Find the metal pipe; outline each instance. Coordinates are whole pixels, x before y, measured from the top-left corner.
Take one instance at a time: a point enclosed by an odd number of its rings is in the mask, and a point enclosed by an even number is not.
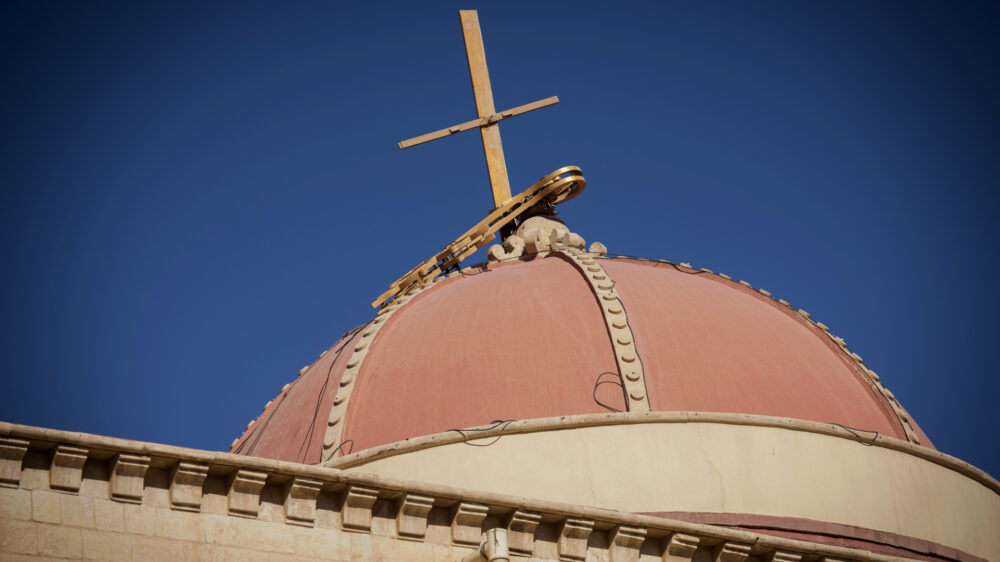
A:
[[[509,551],[507,530],[500,528],[494,528],[488,530],[483,533],[480,545],[478,551],[463,558],[463,562],[509,562],[510,556]]]

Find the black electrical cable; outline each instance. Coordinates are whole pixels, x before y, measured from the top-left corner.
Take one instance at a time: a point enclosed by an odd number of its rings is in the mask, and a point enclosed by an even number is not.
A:
[[[854,428],[834,422],[829,422],[844,429],[857,438],[859,443],[866,446],[873,446],[879,437],[879,432]],[[874,434],[873,435],[870,440],[858,434],[858,432]]]
[[[508,420],[492,420],[490,423],[494,425],[483,427],[458,429],[455,428],[447,430],[458,432],[467,441],[463,441],[463,443],[470,446],[485,447],[495,444],[504,434],[497,435],[490,443],[480,444],[472,443],[468,442],[469,437],[465,432],[479,432],[490,431],[500,427],[501,431],[514,422],[518,420],[514,419],[510,419]]]
[[[619,413],[622,411],[604,403],[598,399],[597,394],[598,387],[603,384],[614,384],[620,387],[624,391],[624,386],[619,373],[611,372],[604,372],[599,375],[595,381],[595,384],[593,390],[593,400],[599,405],[615,413]],[[601,380],[606,375],[610,375],[617,380]]]
[[[329,384],[333,367],[343,351],[357,333],[369,325],[373,321],[369,321],[346,333],[342,340],[343,344],[333,353],[335,354],[330,364],[326,378],[317,396],[316,404],[313,416],[307,432],[296,456],[297,460],[303,462],[309,451],[311,438],[315,427],[323,397]],[[303,447],[305,447],[305,451],[303,453]]]

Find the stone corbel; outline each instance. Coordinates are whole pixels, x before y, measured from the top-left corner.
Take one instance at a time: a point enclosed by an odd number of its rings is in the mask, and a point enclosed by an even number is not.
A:
[[[16,488],[19,486],[23,460],[28,448],[29,442],[30,441],[8,437],[0,437],[0,486]]]
[[[780,550],[772,553],[767,562],[801,562],[803,555],[787,551],[780,551]]]
[[[527,556],[532,556],[534,548],[534,540],[535,532],[541,520],[541,515],[534,512],[519,510],[515,510],[511,515],[507,523],[508,537],[508,546],[511,552]]]
[[[266,482],[267,474],[263,472],[241,469],[231,479],[228,495],[228,512],[232,515],[251,518],[256,518],[259,510],[261,492]]]
[[[473,545],[479,545],[482,537],[482,525],[488,513],[488,507],[482,504],[466,502],[461,502],[454,509],[454,514],[452,526],[452,542],[456,544]]]
[[[560,560],[573,561],[581,561],[586,559],[588,540],[594,526],[594,521],[585,519],[567,518],[562,523],[559,531],[558,550]]]
[[[640,548],[644,541],[647,533],[646,529],[636,527],[616,526],[610,534],[610,538],[609,553],[611,562],[638,562],[640,553]]]
[[[674,533],[668,540],[664,549],[663,562],[691,562],[700,542],[700,538],[696,536],[679,533]]]
[[[285,518],[287,523],[309,527],[314,525],[316,510],[316,501],[322,486],[321,481],[305,477],[295,477],[288,486],[285,502]]]
[[[203,494],[203,485],[208,473],[209,468],[207,464],[195,463],[180,461],[174,470],[169,491],[172,509],[199,512],[201,506]]]
[[[714,551],[713,562],[744,562],[749,556],[751,549],[751,545],[731,542],[725,542],[718,545]]]
[[[373,507],[378,495],[379,490],[357,486],[349,486],[346,492],[342,509],[343,526],[345,530],[360,532],[370,532],[371,527]]]
[[[78,493],[82,479],[82,470],[89,452],[86,448],[67,445],[57,445],[53,453],[50,469],[50,488]]]
[[[416,494],[408,494],[402,499],[396,520],[397,532],[400,538],[412,540],[422,540],[426,533],[429,514],[433,506],[434,498]]]
[[[121,453],[112,460],[110,471],[109,491],[110,499],[121,502],[142,504],[145,475],[151,460],[149,456]]]

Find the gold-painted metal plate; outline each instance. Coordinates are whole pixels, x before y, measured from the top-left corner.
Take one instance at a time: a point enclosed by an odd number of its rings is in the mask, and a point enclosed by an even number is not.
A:
[[[478,250],[494,240],[496,232],[536,206],[544,204],[555,205],[566,201],[578,195],[586,188],[586,182],[579,167],[573,166],[566,166],[546,175],[532,186],[502,203],[483,219],[432,257],[422,262],[391,284],[388,290],[372,302],[372,307],[377,308],[392,299],[456,266]]]

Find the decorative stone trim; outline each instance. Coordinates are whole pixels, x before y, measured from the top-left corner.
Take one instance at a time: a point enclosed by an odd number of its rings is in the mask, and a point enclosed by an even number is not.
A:
[[[40,454],[62,444],[61,452],[100,451],[100,456],[90,462],[109,465],[117,455],[150,456],[154,466],[167,468],[173,475],[171,507],[198,505],[198,500],[179,501],[181,497],[201,498],[186,488],[205,484],[204,474],[231,478],[230,505],[238,492],[250,497],[256,509],[264,483],[273,477],[276,482],[317,482],[324,489],[344,495],[339,528],[315,532],[335,532],[341,530],[370,531],[376,500],[397,501],[408,496],[430,498],[434,506],[449,507],[472,504],[506,522],[509,528],[520,528],[529,538],[537,526],[547,524],[556,535],[558,552],[568,560],[579,560],[588,554],[587,540],[592,532],[600,532],[608,540],[595,540],[590,549],[595,559],[609,560],[616,528],[641,529],[645,534],[644,555],[674,562],[689,562],[692,558],[706,560],[714,557],[713,548],[722,545],[753,545],[753,558],[773,562],[791,562],[796,555],[813,562],[896,562],[899,558],[862,550],[785,538],[717,525],[694,523],[658,516],[636,514],[425,483],[399,480],[319,466],[84,434],[0,422],[0,438],[27,441],[29,452]],[[937,463],[977,479],[993,492],[1000,493],[1000,484],[977,469],[938,452],[902,441],[880,437],[874,444],[892,447],[910,454],[938,457]],[[941,558],[973,562],[981,559],[945,546],[921,540],[919,550]],[[630,423],[645,423],[641,419],[665,414],[641,414],[595,415],[590,421],[618,419]],[[827,433],[847,438],[849,432],[828,424],[812,424],[817,428],[828,428]],[[799,422],[770,417],[771,427],[782,427]],[[674,420],[704,421],[710,415],[687,414]],[[468,552],[464,544],[448,556],[457,559]],[[739,548],[721,548],[724,556],[740,555]],[[533,549],[522,556],[546,558]],[[737,423],[742,416],[730,415],[727,423]],[[64,464],[54,464],[49,469],[64,470]],[[247,516],[230,509],[229,516]],[[390,527],[382,527],[383,532],[393,534]],[[286,516],[285,524],[297,524]],[[233,488],[250,487],[241,493]],[[142,494],[145,501],[154,495]],[[261,525],[277,524],[260,520]]]
[[[240,469],[232,476],[228,496],[228,513],[232,515],[253,518],[257,517],[259,509],[261,492],[267,480],[267,473],[244,469]]]
[[[731,542],[724,542],[716,547],[714,550],[713,562],[742,562],[747,559],[751,551],[751,545]]]
[[[628,412],[647,412],[651,410],[646,389],[642,362],[639,356],[624,307],[606,270],[588,254],[572,248],[562,248],[553,253],[566,257],[583,275],[597,299],[609,334],[622,382]]]
[[[342,510],[343,526],[346,531],[370,532],[373,506],[378,496],[378,489],[356,486],[349,486],[344,499]]]
[[[169,493],[172,509],[196,512],[200,511],[203,494],[203,485],[208,473],[209,468],[207,464],[185,462],[181,461],[173,471]]]
[[[150,463],[150,457],[146,456],[123,453],[116,456],[111,464],[109,487],[109,495],[112,500],[129,503],[142,504],[145,475]]]
[[[316,479],[304,477],[296,477],[289,483],[284,504],[286,523],[310,527],[314,525],[316,513],[316,502],[323,483]]]
[[[587,546],[589,537],[594,527],[595,522],[589,519],[567,518],[562,523],[559,530],[558,549],[560,560],[575,561],[585,560],[587,556]]]
[[[400,507],[396,519],[397,533],[402,538],[413,540],[421,540],[425,537],[428,521],[428,517],[434,502],[434,497],[412,494],[406,494],[400,503]]]
[[[611,562],[638,562],[640,552],[640,548],[644,541],[647,533],[645,529],[637,527],[621,526],[619,525],[612,530],[610,534],[610,538],[609,553]]]
[[[82,479],[82,469],[87,459],[89,449],[61,444],[56,446],[52,456],[50,468],[50,488],[78,493]]]
[[[534,544],[535,532],[541,520],[541,514],[522,510],[515,510],[511,514],[506,526],[508,533],[508,547],[511,552],[526,556],[530,556],[534,549]]]
[[[475,430],[463,436],[456,432],[439,433],[387,444],[340,458],[325,465],[334,468],[352,468],[377,460],[428,448],[464,442],[473,439],[483,439],[506,435],[605,425],[621,425],[651,423],[712,423],[766,427],[813,433],[846,439],[901,452],[935,463],[973,479],[1000,495],[1000,483],[987,473],[966,462],[936,450],[891,437],[855,432],[835,424],[752,414],[736,414],[709,412],[646,412],[642,413],[587,414],[512,421],[496,428],[496,424],[468,429]]]
[[[5,437],[0,437],[0,486],[16,488],[19,487],[23,459],[28,449],[29,441],[20,439]]]
[[[682,533],[673,533],[665,543],[663,556],[662,558],[664,562],[690,562],[700,543],[700,538],[696,536]]]
[[[362,365],[378,332],[388,319],[407,302],[426,288],[442,279],[439,277],[411,289],[406,293],[398,296],[391,302],[383,307],[372,321],[361,329],[360,336],[356,338],[354,348],[340,379],[332,407],[329,413],[323,444],[321,462],[329,461],[339,453],[344,454],[339,450],[344,444],[343,428],[349,400]]]
[[[454,508],[453,521],[451,528],[451,536],[453,544],[472,545],[477,545],[481,542],[482,525],[488,513],[488,506],[479,503],[461,502]]]

